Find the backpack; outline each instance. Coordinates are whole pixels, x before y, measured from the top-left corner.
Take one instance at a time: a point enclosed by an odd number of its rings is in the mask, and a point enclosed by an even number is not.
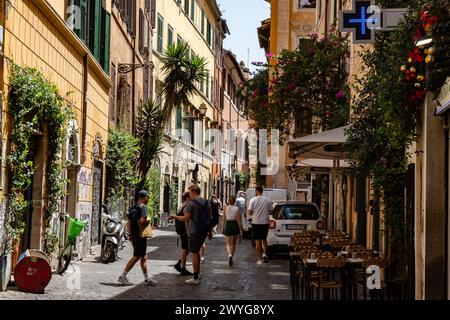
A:
[[[176,233],[179,235],[183,235],[187,233],[185,226],[185,225],[184,221],[181,221],[175,220],[175,225]],[[181,209],[177,212],[177,216],[183,216],[184,214],[184,212],[183,212],[186,206],[184,204]]]
[[[206,201],[205,205],[202,205],[197,199],[191,200],[196,203],[201,209],[200,214],[196,222],[194,219],[193,220],[199,233],[204,235],[208,234],[211,230],[213,225],[212,217],[211,216],[207,204],[208,206],[208,201]]]
[[[131,235],[132,227],[132,221],[134,218],[133,210],[134,211],[139,212],[141,211],[141,207],[136,204],[129,209],[129,210],[126,228],[128,234]]]

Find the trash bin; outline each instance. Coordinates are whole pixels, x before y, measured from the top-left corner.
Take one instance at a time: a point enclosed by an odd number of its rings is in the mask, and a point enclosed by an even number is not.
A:
[[[52,273],[49,259],[42,251],[30,249],[26,251],[20,256],[17,264],[14,270],[14,277],[17,287],[24,292],[37,293],[42,293],[51,280]]]

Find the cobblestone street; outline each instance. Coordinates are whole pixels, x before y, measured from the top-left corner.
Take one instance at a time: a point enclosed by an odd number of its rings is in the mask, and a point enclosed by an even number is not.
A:
[[[207,246],[205,256],[205,262],[201,267],[201,285],[194,287],[183,282],[190,277],[180,276],[173,266],[178,259],[179,251],[176,233],[168,229],[156,229],[154,238],[149,241],[148,249],[149,263],[149,272],[154,279],[158,281],[157,287],[144,286],[142,274],[138,263],[128,276],[134,286],[122,286],[117,283],[117,279],[131,255],[131,247],[130,243],[120,254],[120,259],[114,263],[106,265],[98,261],[98,256],[91,256],[79,262],[73,262],[64,276],[54,273],[51,281],[44,294],[29,294],[18,291],[16,287],[9,287],[7,292],[0,292],[0,300],[8,299],[47,300],[90,299],[123,299],[127,300],[156,299],[219,300],[223,299],[240,300],[244,299],[255,300],[291,299],[291,294],[289,282],[289,260],[285,257],[281,256],[262,266],[257,266],[253,248],[249,240],[243,240],[237,248],[233,267],[228,266],[224,236],[218,235],[212,240],[207,240]],[[193,270],[188,257],[188,269]]]

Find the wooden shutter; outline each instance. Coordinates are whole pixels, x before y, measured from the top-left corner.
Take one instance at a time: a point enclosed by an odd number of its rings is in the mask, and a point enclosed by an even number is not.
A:
[[[154,29],[156,26],[156,0],[149,0],[151,1],[150,12],[150,20],[152,29]]]
[[[78,35],[82,41],[86,44],[87,40],[87,21],[88,7],[87,0],[80,0],[79,5],[80,5],[81,15],[81,28]]]
[[[181,107],[177,107],[176,110],[176,129],[181,129],[182,127],[182,112]]]
[[[132,1],[132,5],[131,20],[132,27],[131,28],[131,34],[132,36],[136,36],[137,26],[135,25],[137,25],[136,21],[137,23],[136,5],[136,1]]]
[[[109,117],[114,123],[115,117],[115,113],[116,93],[116,68],[114,64],[112,64],[111,67],[111,77],[112,85],[110,95],[109,115]]]
[[[102,36],[103,42],[104,40],[103,53],[103,68],[108,75],[110,72],[109,68],[110,64],[110,50],[111,32],[110,34],[111,26],[111,15],[105,10],[103,10],[104,14],[104,33]]]
[[[152,100],[153,100],[153,82],[154,80],[153,73],[151,70],[150,72],[149,89],[149,99]]]
[[[89,48],[92,53],[99,63],[101,63],[101,50],[102,18],[102,9],[101,1],[97,0],[98,1],[91,1],[89,16],[90,23],[89,38]]]
[[[143,84],[143,89],[144,91],[143,95],[145,100],[148,100],[149,98],[149,78],[150,68],[144,68],[143,73],[143,79],[144,77]]]
[[[87,38],[87,17],[88,11],[87,4],[87,0],[69,0],[67,3],[68,7],[69,7],[73,5],[79,7],[81,16],[80,17],[80,28],[74,28],[74,30],[73,30],[82,41],[86,44]]]
[[[142,9],[140,9],[139,12],[139,51],[140,51],[142,55],[144,51],[145,38],[145,34],[144,30],[145,26],[144,21],[144,14]]]

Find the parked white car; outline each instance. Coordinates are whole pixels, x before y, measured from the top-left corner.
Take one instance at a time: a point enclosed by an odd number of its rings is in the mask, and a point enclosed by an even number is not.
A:
[[[287,189],[265,188],[264,188],[263,192],[263,196],[264,196],[270,199],[273,203],[278,202],[288,201],[289,199],[289,194],[287,190]],[[246,208],[248,208],[249,203],[252,198],[256,196],[256,192],[255,188],[250,188],[246,190]],[[249,231],[251,228],[251,218],[249,215],[246,222],[243,221],[243,226],[244,232]]]
[[[319,209],[315,203],[295,201],[285,201],[283,202],[274,203],[273,213],[270,217],[270,226],[267,239],[268,243],[268,254],[270,255],[278,251],[289,251],[291,244],[291,239],[296,232],[300,232],[304,230],[317,230],[325,232],[325,221],[321,219]]]

